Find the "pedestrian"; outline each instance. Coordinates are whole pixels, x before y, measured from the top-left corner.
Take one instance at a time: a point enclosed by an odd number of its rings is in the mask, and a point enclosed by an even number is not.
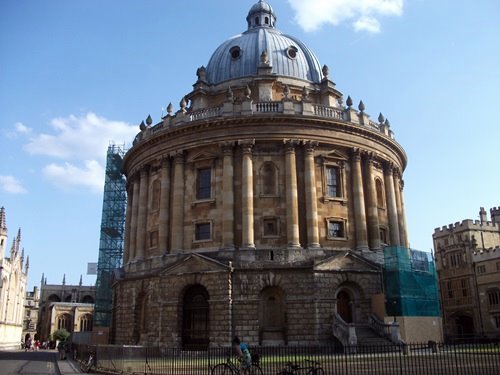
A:
[[[232,341],[236,355],[240,361],[240,369],[241,367],[240,375],[248,375],[252,364],[251,355],[247,344],[241,341],[236,335]]]

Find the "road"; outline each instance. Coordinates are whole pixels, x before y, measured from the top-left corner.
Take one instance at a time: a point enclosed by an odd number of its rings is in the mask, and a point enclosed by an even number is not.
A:
[[[57,359],[57,353],[53,351],[46,351],[45,350],[28,352],[22,351],[0,351],[0,374],[3,375],[60,375],[60,373],[56,363]]]

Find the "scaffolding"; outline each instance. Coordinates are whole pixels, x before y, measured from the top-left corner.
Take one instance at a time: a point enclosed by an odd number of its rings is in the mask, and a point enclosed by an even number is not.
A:
[[[110,327],[111,323],[112,309],[112,290],[111,286],[114,272],[121,266],[124,237],[126,204],[127,199],[126,186],[126,180],[122,172],[122,161],[125,151],[123,148],[113,144],[108,147],[107,156],[103,201],[100,236],[100,241],[96,285],[96,298],[94,312],[94,325],[98,327]]]
[[[436,269],[432,255],[428,253],[403,247],[395,247],[386,247],[384,250],[384,282],[386,294],[386,310],[388,315],[397,316],[440,316],[439,298]]]

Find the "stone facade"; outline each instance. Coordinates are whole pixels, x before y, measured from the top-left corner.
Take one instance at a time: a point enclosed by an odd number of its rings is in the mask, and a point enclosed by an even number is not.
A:
[[[70,333],[77,332],[88,332],[92,331],[93,325],[93,316],[95,297],[95,286],[83,286],[81,280],[79,285],[66,285],[64,276],[62,284],[47,284],[46,280],[42,276],[42,285],[40,291],[39,314],[37,331],[40,341],[51,341],[51,336],[56,330],[64,328]]]
[[[23,327],[22,336],[24,343],[29,338],[36,340],[38,340],[37,328],[38,324],[39,310],[39,289],[35,286],[32,292],[28,291],[26,294],[24,313]]]
[[[480,220],[466,220],[435,229],[433,238],[442,304],[445,336],[450,339],[465,337],[500,337],[500,208],[491,208],[491,221],[487,221],[487,212],[481,207],[479,214]]]
[[[291,344],[324,342],[333,339],[332,326],[334,314],[338,314],[348,323],[367,323],[372,311],[372,298],[382,292],[381,277],[382,249],[386,244],[408,247],[402,177],[407,161],[405,151],[395,140],[389,123],[381,114],[376,123],[369,118],[361,101],[356,111],[349,96],[346,102],[314,55],[298,41],[275,30],[275,13],[264,0],[251,7],[248,18],[248,31],[220,46],[206,67],[199,67],[193,91],[182,98],[178,112],[169,106],[167,115],[156,124],[148,117],[123,160],[123,170],[128,180],[128,194],[123,269],[115,280],[111,341],[118,344],[160,344],[189,346],[226,345],[235,333],[251,344]],[[267,44],[257,40],[267,33],[272,34]],[[241,54],[240,44],[256,50]],[[285,52],[282,47],[276,40],[292,44]],[[232,64],[230,70],[220,70],[225,63]]]
[[[29,267],[29,257],[24,261],[24,250],[21,245],[21,230],[19,229],[15,238],[12,243],[9,257],[5,257],[8,237],[8,230],[6,224],[6,214],[3,206],[0,210],[0,349],[18,349],[22,340],[23,320],[27,279]]]

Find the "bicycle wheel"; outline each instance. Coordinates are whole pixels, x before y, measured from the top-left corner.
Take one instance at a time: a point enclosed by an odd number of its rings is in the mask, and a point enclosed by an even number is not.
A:
[[[80,368],[82,372],[87,373],[90,371],[90,365],[87,363],[80,363]]]
[[[257,364],[252,364],[250,368],[250,370],[249,374],[252,375],[263,375],[263,372],[260,366],[256,365]]]
[[[226,364],[224,363],[222,363],[217,365],[212,369],[211,374],[212,375],[229,375],[233,374],[233,372],[231,368]]]

